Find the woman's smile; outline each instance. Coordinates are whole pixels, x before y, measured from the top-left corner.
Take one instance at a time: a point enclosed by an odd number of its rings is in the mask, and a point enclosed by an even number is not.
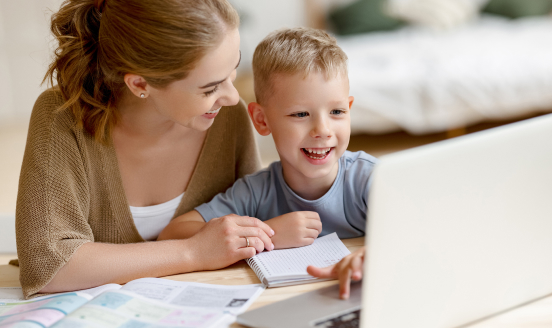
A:
[[[209,111],[206,113],[201,116],[204,117],[208,119],[214,119],[217,115],[222,107],[220,107],[217,109]]]

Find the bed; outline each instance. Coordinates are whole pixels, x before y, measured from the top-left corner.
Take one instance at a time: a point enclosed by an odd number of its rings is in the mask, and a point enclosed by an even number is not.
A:
[[[404,130],[412,134],[426,134],[446,131],[488,121],[510,120],[552,111],[552,16],[543,16],[512,20],[498,16],[484,15],[461,27],[445,31],[437,31],[423,27],[407,26],[391,31],[369,33],[338,37],[338,43],[349,56],[349,74],[351,93],[355,98],[352,113],[352,133],[383,133]]]

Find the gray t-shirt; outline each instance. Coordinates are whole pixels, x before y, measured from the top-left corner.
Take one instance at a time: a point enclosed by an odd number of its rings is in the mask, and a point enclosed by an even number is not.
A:
[[[336,232],[340,238],[352,238],[364,235],[366,223],[368,188],[368,184],[370,176],[377,159],[363,151],[355,152],[346,151],[339,161],[339,167],[336,179],[328,192],[320,198],[315,200],[306,200],[297,195],[286,183],[283,176],[281,163],[278,161],[273,163],[267,168],[246,176],[238,180],[224,193],[219,193],[208,203],[203,204],[195,208],[206,221],[229,214],[254,217],[264,221],[293,211],[314,211],[320,215],[323,229],[320,236]]]

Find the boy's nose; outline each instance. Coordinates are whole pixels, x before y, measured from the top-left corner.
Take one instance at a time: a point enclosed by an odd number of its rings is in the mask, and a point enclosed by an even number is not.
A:
[[[311,130],[311,134],[310,132],[311,137],[316,138],[328,139],[331,138],[331,130],[328,123],[323,120],[318,120]]]

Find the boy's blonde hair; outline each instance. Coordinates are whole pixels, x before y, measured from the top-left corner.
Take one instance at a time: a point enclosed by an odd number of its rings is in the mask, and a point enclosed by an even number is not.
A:
[[[253,57],[254,89],[257,103],[267,100],[271,86],[271,79],[274,74],[301,74],[306,77],[313,72],[320,72],[324,74],[327,80],[340,74],[347,74],[347,57],[343,50],[337,45],[336,39],[324,31],[312,28],[298,27],[278,30],[265,37],[257,47]]]

